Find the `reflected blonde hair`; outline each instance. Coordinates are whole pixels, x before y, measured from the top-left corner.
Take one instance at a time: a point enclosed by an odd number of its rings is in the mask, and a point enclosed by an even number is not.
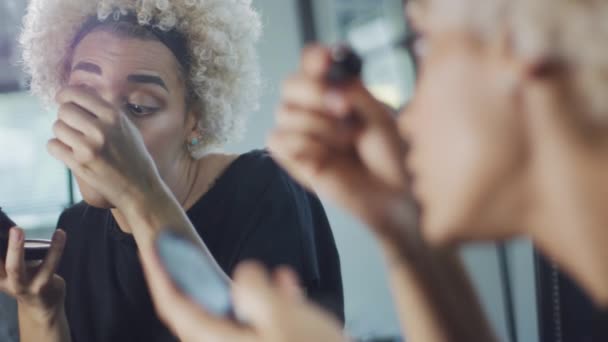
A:
[[[532,60],[546,60],[563,64],[573,71],[571,77],[574,95],[588,105],[587,113],[592,119],[608,123],[608,1],[604,0],[411,0],[408,5],[408,11],[415,17],[420,16],[422,21],[430,21],[430,25],[450,29],[463,29],[471,31],[486,41],[499,38],[499,34],[507,33],[517,55]]]
[[[260,84],[259,68],[255,46],[261,32],[261,23],[258,13],[252,8],[250,0],[30,0],[24,20],[24,27],[19,40],[23,50],[22,60],[25,71],[31,78],[31,91],[42,98],[47,105],[53,105],[55,95],[65,82],[66,64],[71,56],[70,46],[85,22],[92,16],[97,16],[100,21],[110,17],[135,13],[139,25],[149,25],[165,31],[176,30],[186,37],[190,64],[186,82],[196,107],[200,109],[199,129],[203,132],[203,143],[191,153],[194,158],[199,158],[210,149],[236,140],[242,136],[248,111],[257,110]]]

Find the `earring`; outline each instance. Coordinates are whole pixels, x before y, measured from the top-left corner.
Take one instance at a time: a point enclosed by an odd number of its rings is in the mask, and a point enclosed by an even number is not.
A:
[[[200,129],[195,136],[191,136],[188,141],[187,140],[186,146],[189,152],[193,152],[203,141],[204,137],[203,133]]]

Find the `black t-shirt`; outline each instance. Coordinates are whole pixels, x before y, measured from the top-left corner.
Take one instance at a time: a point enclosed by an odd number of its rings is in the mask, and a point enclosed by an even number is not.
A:
[[[231,275],[236,265],[243,260],[255,259],[272,268],[281,265],[289,265],[298,273],[309,297],[337,315],[339,319],[344,320],[343,293],[339,258],[329,223],[319,199],[306,191],[289,178],[264,151],[254,151],[238,157],[218,179],[215,184],[186,214],[219,264],[227,274]],[[136,243],[132,236],[121,231],[109,210],[96,208],[80,203],[61,214],[57,227],[66,230],[68,237],[66,247],[58,272],[65,280],[67,285],[66,312],[74,342],[119,341],[175,341],[174,337],[158,319],[153,307],[138,258]]]
[[[593,301],[577,283],[567,274],[562,271],[545,257],[537,255],[537,279],[540,319],[539,325],[540,331],[540,340],[544,342],[562,341],[567,342],[603,342],[608,341],[608,311],[596,306]]]
[[[601,310],[598,309],[594,315],[593,332],[593,337],[594,341],[608,341],[608,310],[605,309]]]

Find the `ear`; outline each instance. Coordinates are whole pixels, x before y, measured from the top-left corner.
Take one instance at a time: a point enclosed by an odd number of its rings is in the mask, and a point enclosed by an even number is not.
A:
[[[517,73],[521,75],[523,79],[530,81],[541,81],[557,77],[563,75],[566,68],[564,64],[553,58],[551,58],[542,53],[530,54],[524,55],[520,52],[515,50],[514,45],[510,43],[502,44],[506,47],[504,49],[512,61]]]
[[[201,116],[201,112],[198,105],[192,104],[188,106],[185,118],[185,129],[189,137],[194,134],[198,134],[199,129],[198,126]]]

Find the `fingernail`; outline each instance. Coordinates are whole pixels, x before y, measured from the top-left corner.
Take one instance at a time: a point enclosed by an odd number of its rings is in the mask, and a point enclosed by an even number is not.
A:
[[[346,113],[348,109],[348,105],[345,99],[339,92],[330,90],[327,93],[324,100],[325,105],[330,112],[338,116],[342,116]]]

